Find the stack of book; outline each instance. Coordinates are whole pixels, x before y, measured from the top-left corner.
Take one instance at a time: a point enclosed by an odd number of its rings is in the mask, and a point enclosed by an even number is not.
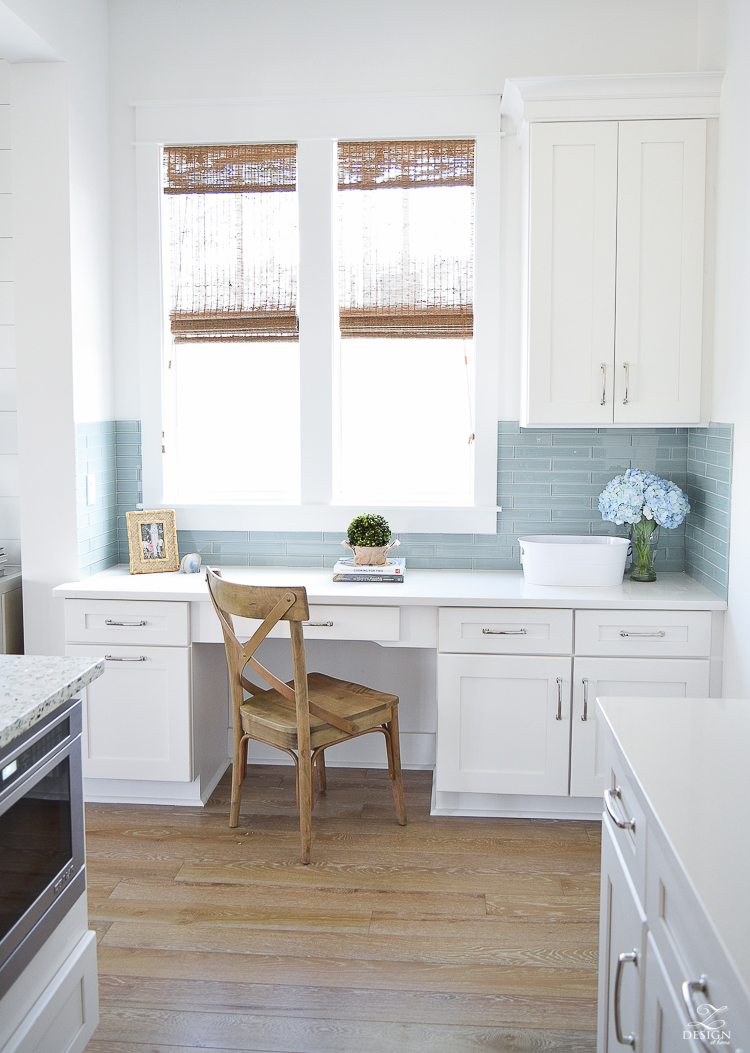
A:
[[[4,575],[6,566],[8,562],[4,547],[0,546],[0,576]]]
[[[356,566],[353,557],[339,560],[333,567],[333,580],[349,582],[403,582],[405,571],[405,557],[387,559],[386,564],[380,566],[376,565]]]

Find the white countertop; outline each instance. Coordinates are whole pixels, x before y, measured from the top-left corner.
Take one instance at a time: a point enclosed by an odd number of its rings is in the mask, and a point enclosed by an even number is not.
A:
[[[628,609],[726,610],[726,602],[683,573],[663,573],[652,583],[637,583],[626,579],[616,588],[530,586],[519,571],[408,570],[403,583],[361,583],[333,582],[331,568],[249,567],[221,567],[222,575],[232,581],[257,585],[305,586],[309,602],[323,604],[336,603],[393,606],[397,604],[437,606],[505,606],[563,608]],[[208,601],[204,570],[198,575],[186,575],[179,572],[130,575],[128,566],[121,565],[101,572],[82,581],[63,584],[54,589],[55,595],[67,598],[81,598]]]
[[[750,901],[748,897],[748,875],[750,871],[750,824],[744,783],[750,755],[750,699],[615,698],[599,699],[599,704],[644,793],[748,989],[750,985]]]
[[[2,655],[0,659],[0,747],[7,745],[51,711],[59,706],[104,672],[104,658],[87,657],[29,656]]]

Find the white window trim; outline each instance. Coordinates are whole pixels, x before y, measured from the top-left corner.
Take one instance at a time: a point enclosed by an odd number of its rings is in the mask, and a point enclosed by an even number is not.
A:
[[[341,531],[363,508],[331,503],[333,458],[333,350],[337,329],[334,255],[335,185],[331,177],[336,139],[476,138],[475,211],[475,461],[473,507],[378,506],[395,532],[496,533],[497,435],[500,340],[500,95],[452,94],[393,95],[135,104],[139,318],[143,483],[144,507],[163,507],[162,454],[162,384],[164,344],[161,215],[161,148],[172,144],[294,141],[299,144],[300,244],[299,276],[302,487],[300,505],[176,505],[178,521],[182,529],[218,530]],[[314,208],[304,207],[313,198]]]

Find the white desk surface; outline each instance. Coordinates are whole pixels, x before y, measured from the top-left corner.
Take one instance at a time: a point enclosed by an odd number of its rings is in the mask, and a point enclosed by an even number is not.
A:
[[[748,902],[748,873],[750,869],[750,829],[745,781],[750,747],[750,699],[620,698],[598,699],[601,711],[632,768],[642,790],[745,983],[750,990],[750,906]]]
[[[409,570],[407,565],[404,583],[359,583],[333,582],[331,568],[251,567],[221,567],[222,575],[229,580],[257,585],[305,586],[309,602],[319,604],[340,603],[350,605],[496,606],[556,608],[726,610],[727,603],[683,573],[663,573],[652,583],[636,583],[625,579],[621,586],[606,588],[582,587],[545,587],[526,584],[521,571]],[[82,581],[62,584],[54,590],[55,595],[66,598],[138,599],[202,602],[208,600],[205,571],[198,575],[185,575],[180,572],[131,575],[127,566],[121,565],[101,572]]]

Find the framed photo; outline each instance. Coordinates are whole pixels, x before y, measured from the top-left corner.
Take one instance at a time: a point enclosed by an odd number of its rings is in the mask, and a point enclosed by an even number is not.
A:
[[[131,574],[175,571],[179,570],[179,559],[175,521],[175,514],[173,510],[152,510],[126,512],[128,533]]]

